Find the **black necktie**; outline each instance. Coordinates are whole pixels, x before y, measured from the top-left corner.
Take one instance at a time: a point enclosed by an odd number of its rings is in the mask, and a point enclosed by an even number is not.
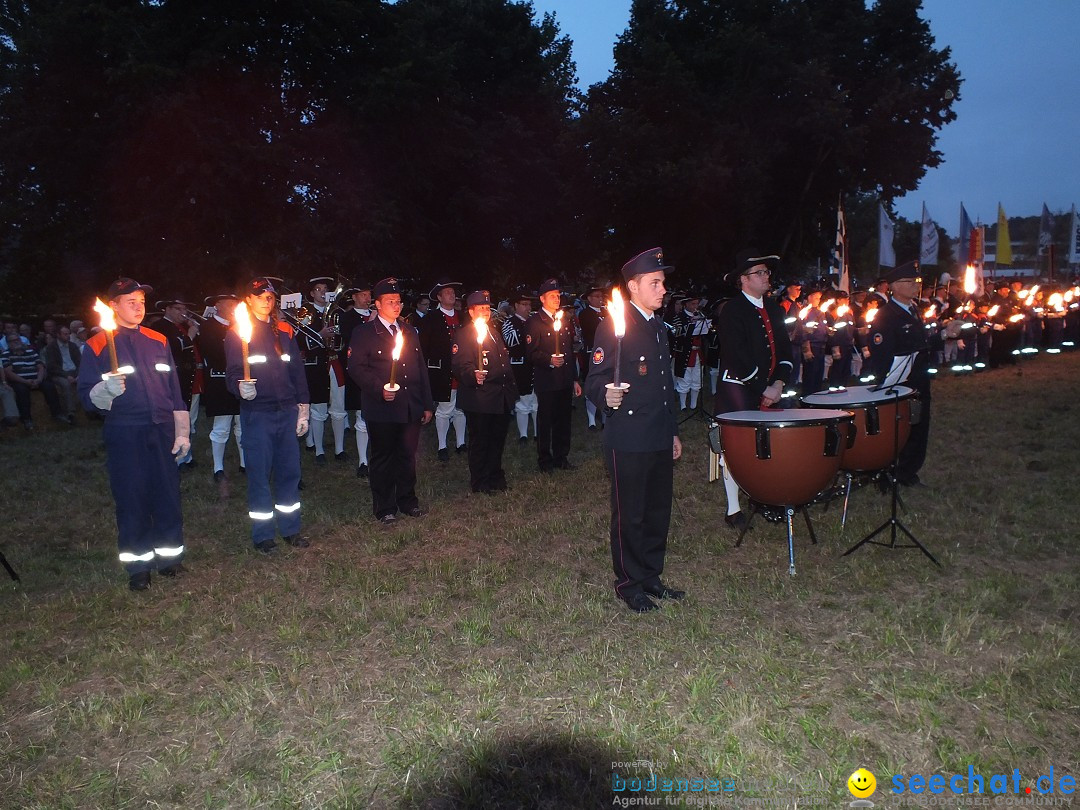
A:
[[[389,326],[389,330],[392,337],[396,337],[397,332],[397,328],[396,323],[391,323]]]

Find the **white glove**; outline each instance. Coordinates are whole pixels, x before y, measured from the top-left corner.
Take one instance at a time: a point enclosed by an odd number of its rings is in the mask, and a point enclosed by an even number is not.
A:
[[[298,404],[298,414],[296,430],[296,434],[298,437],[302,436],[307,432],[309,424],[310,405],[306,404]]]
[[[113,400],[124,393],[126,389],[125,376],[120,374],[108,374],[106,379],[98,383],[90,390],[89,397],[92,403],[101,410],[111,410]]]
[[[189,452],[191,446],[190,439],[190,416],[188,411],[173,411],[174,420],[175,440],[171,452],[174,456],[183,457]]]
[[[241,398],[247,401],[250,401],[256,398],[256,380],[246,381],[241,379],[238,383],[238,388]]]

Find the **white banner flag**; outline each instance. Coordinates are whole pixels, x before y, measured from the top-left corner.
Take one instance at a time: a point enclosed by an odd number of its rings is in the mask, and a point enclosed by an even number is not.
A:
[[[924,202],[922,209],[921,240],[920,264],[924,266],[938,266],[939,236],[936,224],[929,216]]]
[[[896,262],[894,244],[894,224],[887,214],[883,206],[879,202],[879,265],[886,267],[895,267]]]

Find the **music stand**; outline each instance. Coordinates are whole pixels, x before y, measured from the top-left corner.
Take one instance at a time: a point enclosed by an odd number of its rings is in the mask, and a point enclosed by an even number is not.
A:
[[[865,544],[870,543],[890,548],[917,548],[937,566],[942,567],[931,553],[919,540],[898,518],[899,486],[897,471],[899,460],[899,425],[900,421],[899,392],[895,387],[907,380],[913,368],[916,353],[894,357],[892,365],[881,384],[872,388],[876,392],[881,391],[894,394],[894,453],[890,470],[891,484],[891,515],[886,521],[847,550],[841,556],[847,556]],[[910,545],[897,543],[897,533],[899,529],[911,541]],[[873,539],[886,530],[890,530],[890,542]]]

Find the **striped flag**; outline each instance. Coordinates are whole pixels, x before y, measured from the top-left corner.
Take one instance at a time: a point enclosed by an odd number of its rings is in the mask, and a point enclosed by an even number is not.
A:
[[[894,236],[895,226],[882,205],[879,202],[879,265],[886,267],[895,267],[896,261],[894,243]]]
[[[939,236],[936,223],[930,217],[924,202],[922,209],[921,236],[920,265],[927,266],[938,266]]]
[[[846,222],[841,198],[838,202],[837,217],[837,226],[835,242],[832,254],[832,265],[835,269],[839,279],[837,289],[850,293],[850,271],[847,259],[846,240]]]
[[[1071,208],[1070,240],[1069,245],[1068,262],[1071,266],[1080,263],[1080,225],[1075,204]]]
[[[996,246],[995,261],[996,265],[1011,265],[1013,261],[1009,231],[1008,221],[1002,205],[999,202],[996,238]]]

